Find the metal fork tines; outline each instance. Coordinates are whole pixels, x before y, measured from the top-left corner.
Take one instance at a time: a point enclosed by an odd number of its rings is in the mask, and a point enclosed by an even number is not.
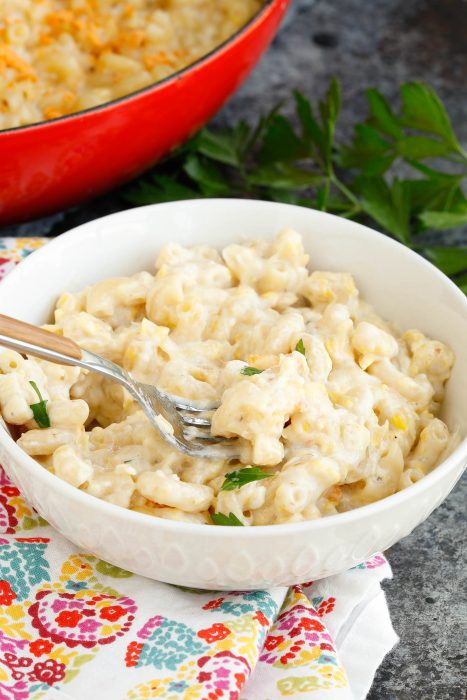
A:
[[[214,402],[202,402],[185,399],[160,390],[155,386],[138,382],[127,372],[113,363],[89,351],[83,350],[82,354],[88,368],[101,373],[121,383],[140,404],[150,420],[167,442],[180,451],[190,456],[199,458],[226,459],[237,457],[239,452],[236,440],[211,435],[211,418],[218,405]]]
[[[60,364],[78,366],[88,371],[95,372],[121,384],[140,405],[151,423],[168,443],[185,454],[196,457],[227,459],[237,457],[239,451],[235,440],[214,436],[211,432],[211,419],[218,404],[193,401],[170,395],[154,386],[138,382],[126,371],[108,359],[82,348],[69,338],[55,335],[47,330],[30,325],[16,319],[0,315],[0,345],[13,349],[22,354],[36,356]]]
[[[162,435],[184,453],[194,457],[201,457],[219,459],[231,459],[238,456],[238,445],[235,439],[213,436],[211,432],[211,421],[218,404],[210,402],[189,401],[180,397],[164,392],[151,385],[142,384],[138,386],[143,389],[146,398],[151,407],[152,412],[158,412],[170,425],[173,430],[172,438]]]

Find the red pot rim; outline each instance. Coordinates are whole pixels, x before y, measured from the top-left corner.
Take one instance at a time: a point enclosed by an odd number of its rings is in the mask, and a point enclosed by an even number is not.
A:
[[[74,121],[92,114],[113,108],[147,93],[157,90],[170,84],[175,83],[191,71],[195,71],[205,64],[213,60],[255,29],[258,24],[273,11],[275,5],[281,4],[284,0],[264,0],[264,4],[249,21],[223,42],[194,62],[165,78],[138,90],[100,105],[51,119],[25,125],[0,130],[0,140],[3,134],[7,134],[51,128],[56,123],[68,121]],[[290,0],[285,0],[287,5]]]

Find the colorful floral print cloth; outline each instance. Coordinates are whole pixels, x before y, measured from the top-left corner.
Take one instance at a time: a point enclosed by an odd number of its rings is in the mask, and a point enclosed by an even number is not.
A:
[[[82,552],[57,533],[28,505],[0,467],[0,700],[138,700],[157,698],[164,700],[276,700],[290,698],[324,700],[360,700],[365,698],[380,662],[397,642],[380,582],[392,574],[388,562],[380,553],[346,573],[316,582],[265,591],[225,593],[200,591],[171,586],[141,578]],[[42,239],[0,239],[0,279],[19,261],[43,243]]]

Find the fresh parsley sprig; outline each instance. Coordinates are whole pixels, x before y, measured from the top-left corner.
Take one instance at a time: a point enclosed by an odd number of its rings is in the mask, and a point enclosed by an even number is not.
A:
[[[246,484],[271,477],[271,475],[263,471],[260,467],[251,466],[230,472],[225,475],[225,480],[221,487],[220,491],[231,491],[240,488]]]
[[[241,369],[240,373],[243,375],[249,376],[253,376],[261,373],[265,370],[260,369],[250,366],[246,366]]]
[[[229,526],[243,526],[243,524],[231,511],[227,517],[225,514],[218,512],[220,513],[214,513],[210,516],[212,521],[214,525]]]
[[[456,137],[448,115],[440,99],[431,87],[418,82],[404,83],[400,89],[400,106],[395,109],[377,89],[367,90],[368,118],[355,126],[353,139],[347,144],[335,139],[341,105],[341,89],[338,81],[333,78],[323,100],[316,107],[299,91],[294,91],[295,121],[285,117],[282,104],[251,126],[242,121],[233,127],[224,129],[205,128],[153,170],[150,175],[139,179],[124,195],[136,205],[190,198],[233,196],[256,198],[287,202],[330,212],[375,226],[423,254],[448,275],[466,292],[467,276],[466,248],[445,245],[441,232],[436,243],[427,244],[425,234],[442,231],[467,225],[467,199],[463,190],[467,172],[467,154]],[[401,178],[400,164],[408,175]]]
[[[49,428],[51,425],[49,416],[46,409],[47,400],[43,399],[39,389],[34,381],[29,381],[34,390],[39,398],[39,402],[29,405],[33,413],[35,421],[40,428]]]
[[[297,343],[295,349],[295,350],[305,356],[306,354],[304,343],[303,339],[301,338]]]

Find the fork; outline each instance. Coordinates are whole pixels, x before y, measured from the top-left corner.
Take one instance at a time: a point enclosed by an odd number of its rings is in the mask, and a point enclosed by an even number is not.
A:
[[[141,406],[150,421],[167,443],[188,456],[217,459],[232,459],[238,456],[238,449],[234,440],[212,436],[211,431],[211,417],[218,404],[212,402],[206,403],[187,400],[162,391],[154,386],[138,382],[126,371],[111,361],[81,347],[68,337],[58,336],[46,330],[0,314],[0,345],[59,364],[76,366],[100,374],[121,384]]]

